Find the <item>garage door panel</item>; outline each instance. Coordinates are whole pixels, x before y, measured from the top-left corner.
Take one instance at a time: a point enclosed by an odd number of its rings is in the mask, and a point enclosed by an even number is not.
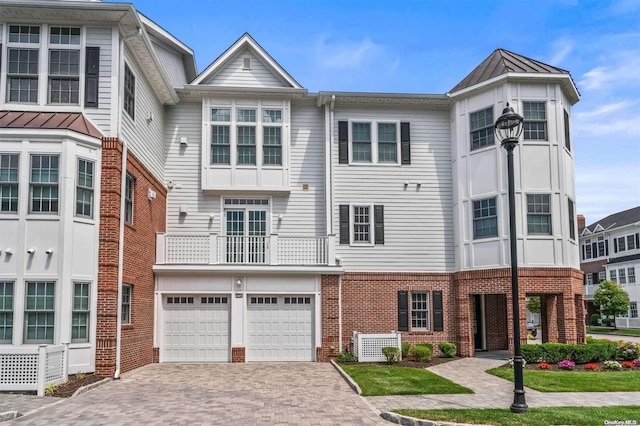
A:
[[[187,300],[187,298],[168,297],[176,302],[171,305],[167,303],[164,305],[163,338],[162,358],[163,362],[186,362],[229,361],[229,309],[226,297],[217,299],[224,299],[225,303],[200,304],[200,297],[189,297],[190,303],[182,303],[175,305],[181,300]]]
[[[302,298],[281,297],[250,297],[248,309],[248,343],[247,360],[252,361],[314,361],[313,331],[313,308],[310,297]],[[284,303],[285,299],[294,300],[294,304],[288,304]],[[264,300],[270,303],[250,303],[253,301],[257,302]],[[299,299],[302,304],[295,304]],[[303,303],[306,298],[307,303]]]

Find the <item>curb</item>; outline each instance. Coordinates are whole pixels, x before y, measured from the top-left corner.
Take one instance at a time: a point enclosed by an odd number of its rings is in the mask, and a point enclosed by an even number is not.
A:
[[[21,415],[23,414],[18,411],[8,411],[0,413],[0,422],[3,422],[16,419],[17,418],[23,416]]]
[[[97,382],[84,386],[81,387],[76,390],[70,398],[72,398],[87,392],[95,388],[112,380],[112,378],[108,377]]]
[[[472,425],[461,423],[443,422],[426,420],[418,419],[389,412],[381,412],[380,417],[388,421],[393,423],[398,424],[405,426],[466,426],[491,426],[487,425],[476,424]]]
[[[343,378],[352,389],[360,396],[362,396],[362,392],[358,385],[352,379],[334,360],[331,360],[330,362]]]

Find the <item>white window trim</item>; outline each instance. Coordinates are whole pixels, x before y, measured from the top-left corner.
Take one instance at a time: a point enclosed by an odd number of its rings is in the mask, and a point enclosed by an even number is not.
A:
[[[496,138],[494,133],[493,138],[493,143],[491,144],[482,146],[477,148],[473,148],[473,141],[472,134],[477,131],[491,127],[490,128],[493,135],[494,124],[493,122],[490,126],[486,126],[475,130],[471,128],[471,116],[476,113],[482,112],[486,110],[491,110],[492,112],[493,121],[495,122],[495,105],[491,105],[486,107],[485,107],[472,111],[468,113],[468,126],[469,143],[468,145],[470,153],[475,153],[487,149],[492,148],[496,146]]]
[[[75,280],[72,282],[71,303],[71,313],[72,311],[70,328],[71,334],[69,335],[73,337],[73,314],[78,313],[85,313],[87,316],[87,325],[86,338],[80,339],[74,339],[71,337],[71,343],[85,343],[89,342],[91,335],[91,309],[92,287],[92,283],[88,281],[81,281]],[[77,310],[74,308],[75,296],[75,292],[76,284],[88,284],[88,303],[87,310]]]
[[[129,290],[129,299],[127,304],[128,320],[125,322],[123,319],[121,322],[122,325],[132,325],[132,311],[133,289],[133,285],[126,283],[122,283],[122,294],[124,295],[125,290],[123,289],[128,288]],[[123,299],[121,302],[121,318],[123,317],[122,312],[124,312],[125,303]]]
[[[384,120],[362,119],[348,119],[348,141],[349,165],[364,166],[369,166],[373,165],[380,166],[401,166],[401,122],[398,120]],[[366,123],[370,124],[371,134],[371,162],[353,161],[353,140],[352,131],[353,123]],[[378,124],[396,124],[396,162],[378,162]]]
[[[23,317],[23,344],[53,344],[56,339],[57,331],[59,324],[58,318],[57,304],[59,288],[59,283],[56,277],[39,277],[37,278],[30,278],[23,281],[24,294]],[[53,338],[51,341],[47,340],[27,340],[28,332],[28,312],[27,308],[28,286],[29,283],[38,283],[40,282],[53,283],[54,287],[54,304],[53,311],[54,317]],[[50,312],[47,310],[36,310],[36,312]],[[14,304],[15,302],[15,285],[14,287]],[[14,318],[14,328],[16,323]]]
[[[57,111],[82,111],[85,96],[86,36],[86,27],[82,25],[38,24],[19,22],[12,22],[3,24],[2,33],[0,39],[5,40],[2,44],[2,53],[1,57],[3,66],[0,70],[0,100],[8,105],[20,105],[21,109],[28,111],[37,111],[43,106],[50,106],[55,107]],[[8,48],[19,48],[38,49],[38,87],[37,102],[33,103],[15,102],[9,102],[8,97],[7,70],[8,64]],[[52,48],[64,50],[80,50],[79,61],[79,100],[78,104],[68,103],[49,103],[49,52]],[[39,44],[9,42],[9,25],[40,27],[40,40]],[[59,45],[50,43],[50,27],[69,27],[80,28],[80,45]]]
[[[409,318],[411,322],[410,330],[421,331],[430,331],[432,326],[431,321],[431,293],[426,290],[422,291],[410,291],[410,301],[411,305],[410,314]],[[426,302],[427,306],[426,311],[426,319],[427,327],[413,327],[413,311],[414,313],[413,304],[414,294],[426,294]],[[417,312],[421,312],[425,310],[415,310]]]
[[[350,246],[361,247],[365,246],[366,247],[375,246],[375,229],[374,204],[358,203],[349,204],[349,226]],[[365,242],[355,241],[355,207],[369,207],[369,242]]]
[[[203,107],[205,130],[203,134],[205,148],[203,152],[205,156],[203,160],[206,168],[219,169],[236,169],[281,170],[288,168],[288,146],[290,126],[290,122],[286,105],[263,105],[260,101],[255,104],[238,104],[234,101],[230,104],[209,103]],[[229,126],[229,140],[230,160],[229,164],[211,163],[212,149],[211,145],[212,135],[212,129],[213,125]],[[255,136],[256,164],[238,164],[238,157],[237,130],[239,126],[255,127]],[[279,127],[281,131],[281,165],[264,164],[264,127]],[[252,109],[256,111],[256,122],[238,122],[237,111],[242,109]],[[263,110],[279,110],[283,113],[281,123],[264,122]],[[212,109],[230,109],[230,121],[212,121]]]

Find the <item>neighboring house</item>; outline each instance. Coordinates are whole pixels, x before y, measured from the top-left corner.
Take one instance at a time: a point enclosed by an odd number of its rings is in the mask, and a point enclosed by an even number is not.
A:
[[[70,342],[70,370],[112,374],[152,362],[217,361],[325,361],[350,347],[352,332],[380,333],[398,329],[408,342],[456,342],[460,355],[472,357],[477,350],[511,349],[512,331],[506,156],[493,134],[493,124],[508,102],[525,118],[525,131],[515,155],[522,336],[525,332],[525,296],[541,296],[543,339],[571,343],[585,341],[584,312],[576,226],[571,106],[580,99],[569,72],[499,48],[446,95],[329,92],[310,93],[246,33],[197,77],[192,51],[128,4],[70,1],[1,1],[0,21],[0,197],[0,347]]]
[[[584,273],[586,319],[588,323],[592,314],[599,313],[599,308],[593,304],[594,295],[601,281],[607,279],[618,283],[629,294],[630,300],[629,311],[626,316],[616,318],[616,326],[623,328],[640,328],[640,319],[638,315],[638,306],[640,302],[640,289],[637,274],[640,274],[640,206],[610,215],[582,229],[580,233],[581,263],[581,268]]]

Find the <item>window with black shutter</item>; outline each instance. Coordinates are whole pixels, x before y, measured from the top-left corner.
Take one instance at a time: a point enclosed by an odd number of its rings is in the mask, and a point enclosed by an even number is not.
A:
[[[375,244],[384,244],[384,205],[374,205],[374,222],[375,228],[374,230]]]
[[[435,291],[432,293],[433,301],[433,331],[443,331],[443,299],[441,291]]]
[[[349,219],[349,205],[339,205],[339,218],[340,244],[350,244]]]

